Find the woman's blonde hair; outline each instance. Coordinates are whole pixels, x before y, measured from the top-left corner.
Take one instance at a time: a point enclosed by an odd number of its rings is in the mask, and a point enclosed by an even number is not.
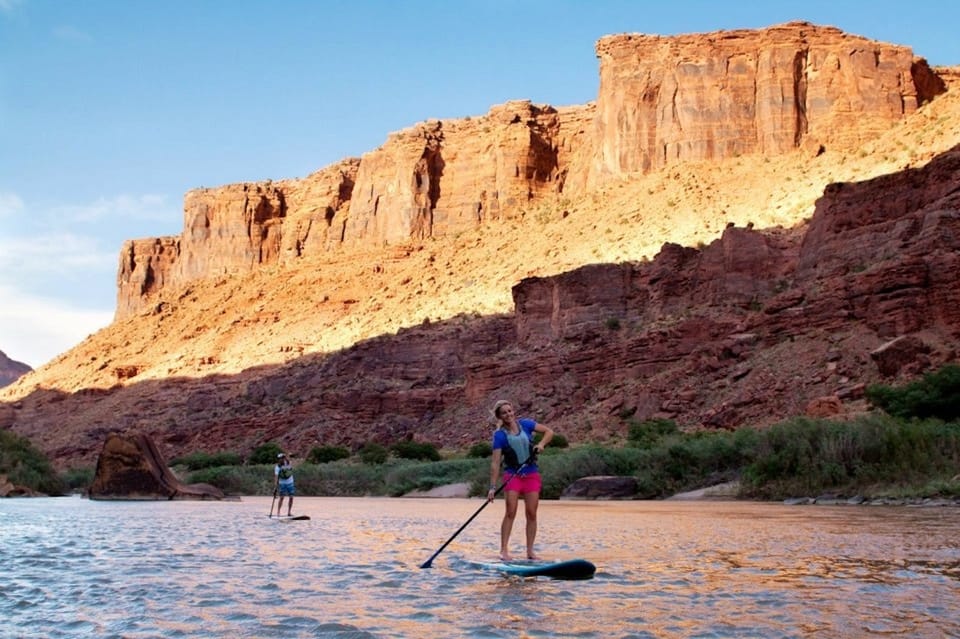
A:
[[[499,410],[505,405],[512,405],[512,401],[501,399],[496,401],[491,411],[492,422],[498,429],[504,426],[503,420],[499,416]]]

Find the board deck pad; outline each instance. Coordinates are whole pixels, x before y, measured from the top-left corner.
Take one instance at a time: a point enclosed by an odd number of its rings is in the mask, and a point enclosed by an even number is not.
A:
[[[592,563],[583,559],[571,559],[562,561],[524,560],[477,562],[470,562],[475,566],[480,568],[523,577],[542,576],[558,579],[577,580],[593,578],[597,567]]]

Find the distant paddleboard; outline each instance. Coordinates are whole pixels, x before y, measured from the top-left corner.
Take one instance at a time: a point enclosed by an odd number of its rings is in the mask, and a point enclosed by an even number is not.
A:
[[[270,516],[269,518],[276,521],[286,522],[295,521],[301,521],[310,519],[310,517],[305,515],[298,516]]]
[[[525,560],[482,562],[470,562],[473,566],[487,570],[495,571],[505,574],[525,577],[544,576],[556,579],[577,580],[589,579],[593,577],[596,571],[596,565],[584,559],[572,559],[568,560],[555,562],[538,560]]]

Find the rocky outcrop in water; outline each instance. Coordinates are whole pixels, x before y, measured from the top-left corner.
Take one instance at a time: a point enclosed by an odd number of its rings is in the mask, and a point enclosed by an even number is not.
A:
[[[44,496],[28,487],[12,483],[9,479],[7,475],[0,474],[0,497],[4,498],[9,497],[25,497]]]
[[[183,484],[168,467],[162,455],[151,438],[144,434],[122,435],[114,433],[108,436],[97,461],[95,477],[88,491],[89,499],[102,500],[221,500],[225,495],[217,488],[207,484]]]

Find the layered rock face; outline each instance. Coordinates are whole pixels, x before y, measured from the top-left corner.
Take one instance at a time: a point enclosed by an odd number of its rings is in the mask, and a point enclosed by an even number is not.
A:
[[[800,280],[829,282],[819,292],[814,303],[834,310],[829,327],[841,326],[845,318],[854,318],[865,323],[881,337],[889,339],[936,326],[956,336],[960,330],[960,287],[956,278],[960,271],[960,152],[956,148],[921,169],[911,169],[862,184],[837,184],[829,186],[821,205],[830,207],[830,215],[815,216],[802,244],[796,276]],[[811,308],[811,291],[804,291],[804,309]]]
[[[645,171],[684,161],[721,159],[756,153],[776,155],[801,146],[837,145],[852,149],[887,129],[890,123],[916,110],[917,106],[944,91],[944,84],[923,61],[916,60],[909,48],[879,43],[831,28],[796,22],[758,31],[744,30],[671,37],[636,35],[607,36],[596,44],[600,62],[600,92],[598,98],[595,137],[597,153],[592,175],[596,178]]]
[[[427,122],[391,135],[383,146],[358,160],[347,160],[301,180],[240,184],[190,191],[185,198],[184,231],[179,239],[129,241],[123,246],[118,281],[118,320],[143,309],[149,295],[163,285],[180,286],[196,279],[221,276],[332,251],[340,247],[371,248],[454,233],[506,214],[518,215],[539,198],[560,193],[567,170],[562,163],[571,158],[582,157],[586,132],[584,113],[592,112],[589,107],[561,110],[520,101],[498,106],[481,118]]]
[[[176,287],[197,279],[229,275],[308,256],[320,255],[339,245],[344,239],[344,219],[351,196],[358,167],[357,160],[347,160],[325,168],[303,179],[238,184],[189,191],[184,199],[184,230],[181,236],[128,241],[122,246],[118,274],[117,319],[127,317],[142,309],[151,295],[168,286]]]
[[[765,424],[830,403],[833,415],[843,411],[843,403],[861,399],[864,385],[919,373],[955,359],[960,349],[960,204],[960,146],[922,168],[855,184],[836,184],[826,192],[803,238],[794,233],[728,228],[720,239],[701,250],[667,244],[651,264],[592,265],[556,277],[526,279],[514,288],[517,353],[507,362],[496,359],[473,362],[467,367],[465,393],[471,401],[490,400],[499,389],[508,388],[526,404],[554,406],[558,414],[590,404],[641,419],[660,417],[676,419],[688,427],[733,427],[746,423]],[[769,413],[774,396],[779,407],[777,416]]]
[[[564,121],[554,108],[534,105],[528,101],[517,101],[495,107],[483,118],[429,122],[393,135],[382,148],[362,156],[355,195],[351,203],[345,241],[373,246],[454,233],[500,217],[509,211],[519,212],[544,193],[556,193],[563,189],[559,138],[570,134],[563,130]]]
[[[344,241],[346,212],[351,200],[359,167],[359,160],[348,159],[316,172],[305,179],[283,180],[277,186],[287,210],[274,216],[282,225],[280,232],[279,260],[281,264],[302,258],[320,256],[336,248]],[[261,261],[269,261],[269,257],[261,255]]]
[[[126,317],[140,309],[149,297],[175,281],[173,272],[179,255],[180,241],[178,237],[162,237],[137,240],[128,240],[123,243],[120,255],[118,271],[118,287],[116,317]]]
[[[382,146],[358,159],[347,159],[300,180],[238,184],[188,192],[184,202],[184,229],[181,237],[131,241],[122,247],[118,283],[117,319],[125,318],[148,305],[147,298],[160,289],[334,251],[342,247],[375,249],[412,240],[451,235],[506,216],[520,216],[565,195],[580,195],[614,178],[689,161],[718,160],[748,154],[777,155],[807,144],[815,149],[825,144],[853,149],[945,89],[943,81],[906,47],[883,44],[803,22],[770,28],[672,37],[625,35],[602,38],[596,48],[600,64],[600,90],[595,104],[560,108],[523,101],[507,102],[476,118],[428,121],[392,134]]]
[[[720,238],[700,249],[667,244],[651,262],[592,265],[553,277],[526,278],[514,287],[515,312],[509,316],[461,318],[381,336],[332,354],[304,356],[288,364],[213,378],[174,378],[61,396],[46,390],[10,407],[6,424],[32,440],[61,464],[89,459],[105,429],[150,429],[168,455],[198,450],[248,450],[258,442],[275,440],[303,454],[318,443],[356,447],[373,440],[387,445],[408,438],[461,447],[490,437],[487,413],[494,400],[504,397],[574,441],[601,441],[624,436],[630,419],[670,418],[685,430],[762,426],[796,415],[850,414],[865,409],[863,394],[866,384],[903,380],[955,360],[960,349],[960,200],[960,146],[921,168],[862,182],[832,185],[820,200],[806,231],[728,227]]]

